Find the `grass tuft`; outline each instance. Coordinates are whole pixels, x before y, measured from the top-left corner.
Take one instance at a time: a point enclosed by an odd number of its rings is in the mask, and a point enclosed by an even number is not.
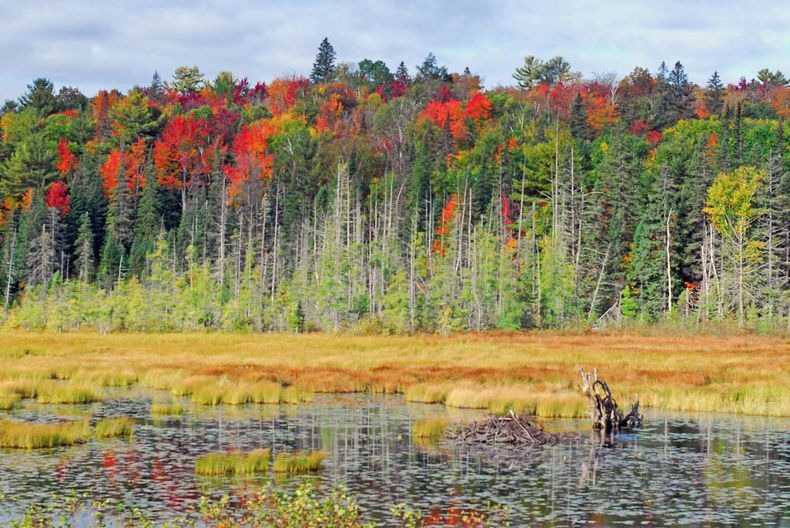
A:
[[[15,394],[8,394],[6,395],[0,395],[0,410],[10,410],[14,408],[17,403],[21,399],[19,395]]]
[[[424,439],[428,439],[432,441],[436,441],[442,438],[448,426],[448,422],[441,419],[423,419],[414,421],[412,428],[412,434],[415,438]]]
[[[171,415],[179,415],[184,414],[185,408],[181,404],[177,403],[152,403],[151,408],[151,414],[154,415],[164,416]]]
[[[304,402],[312,402],[314,397],[313,391],[307,388],[294,385],[292,385],[283,389],[281,395],[281,400],[283,403],[294,404],[298,404]]]
[[[437,384],[424,383],[409,386],[405,392],[405,399],[410,402],[435,404],[433,403],[445,403],[450,387],[444,384]]]
[[[127,417],[119,417],[115,418],[107,418],[98,421],[95,426],[95,435],[98,440],[106,439],[118,437],[124,437],[131,438],[133,434],[135,421],[131,418]]]
[[[54,424],[43,424],[13,421],[5,419],[0,421],[0,447],[5,448],[30,449],[49,448],[60,446],[66,446],[84,442],[91,438],[91,433],[88,420],[70,421]]]
[[[102,397],[99,391],[90,385],[66,383],[57,381],[46,381],[39,383],[36,391],[38,403],[45,404],[83,404],[92,403],[101,400]]]
[[[251,474],[265,472],[268,470],[270,457],[270,449],[260,449],[248,452],[213,452],[202,455],[197,458],[195,462],[195,470],[197,474],[213,476],[233,474],[238,475]]]
[[[303,451],[291,453],[285,452],[278,453],[274,459],[273,470],[276,473],[291,474],[296,474],[316,472],[320,471],[326,454],[322,451]]]

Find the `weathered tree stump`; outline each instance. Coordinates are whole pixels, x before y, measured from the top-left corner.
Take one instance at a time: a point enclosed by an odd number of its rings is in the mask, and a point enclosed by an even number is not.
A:
[[[642,416],[639,412],[639,403],[638,398],[632,403],[629,412],[624,415],[613,397],[607,383],[603,380],[598,379],[597,368],[592,372],[588,372],[582,367],[580,371],[582,380],[580,386],[582,391],[587,397],[591,405],[591,417],[593,421],[593,427],[607,432],[616,432],[622,429],[630,429],[641,426]]]

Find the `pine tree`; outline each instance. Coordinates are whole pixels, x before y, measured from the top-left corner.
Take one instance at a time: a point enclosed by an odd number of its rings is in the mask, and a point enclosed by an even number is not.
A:
[[[310,77],[311,82],[315,84],[326,82],[335,70],[335,52],[327,37],[325,37],[319,46]]]
[[[572,136],[576,139],[587,141],[591,141],[595,139],[595,132],[590,125],[588,119],[588,114],[586,106],[580,93],[577,94],[571,109],[570,120],[570,125]]]
[[[45,117],[52,113],[56,107],[56,100],[54,92],[54,85],[49,79],[41,78],[36,78],[31,85],[27,85],[28,92],[19,99],[20,108],[33,108],[40,116]]]
[[[156,228],[162,225],[160,193],[158,180],[152,173],[149,166],[145,185],[138,209],[133,230],[133,239],[129,255],[130,259],[129,266],[131,274],[142,275],[145,267],[147,254],[153,250],[159,230]]]
[[[395,80],[406,85],[407,85],[411,82],[411,78],[409,74],[408,69],[403,61],[401,61],[396,70],[395,75]]]
[[[724,88],[717,71],[714,71],[707,84],[707,87],[704,98],[706,109],[713,115],[720,115],[724,105],[723,97],[724,95]]]

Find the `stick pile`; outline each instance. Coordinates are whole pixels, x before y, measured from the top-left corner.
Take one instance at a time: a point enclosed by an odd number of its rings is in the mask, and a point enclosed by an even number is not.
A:
[[[537,446],[558,443],[558,437],[534,425],[524,416],[517,416],[511,410],[507,416],[493,416],[481,421],[476,421],[447,433],[448,438],[472,444],[505,444],[519,447],[526,446]]]

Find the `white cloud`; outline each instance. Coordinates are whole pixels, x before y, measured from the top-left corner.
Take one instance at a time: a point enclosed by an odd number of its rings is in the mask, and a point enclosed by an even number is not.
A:
[[[760,68],[790,70],[790,10],[784,2],[764,0],[745,2],[704,0],[700,1],[572,0],[553,3],[533,0],[459,1],[370,0],[355,2],[322,0],[286,2],[228,0],[112,1],[102,2],[53,0],[24,2],[0,0],[5,22],[0,38],[0,100],[19,97],[32,79],[42,76],[52,79],[56,86],[73,85],[92,96],[99,88],[129,89],[133,84],[147,84],[155,69],[166,79],[178,65],[198,65],[210,78],[225,69],[254,80],[270,80],[276,76],[294,73],[308,74],[320,39],[328,36],[341,61],[356,62],[366,57],[385,60],[393,70],[402,59],[412,72],[430,50],[454,72],[467,67],[483,76],[489,86],[512,83],[511,74],[528,53],[545,58],[561,54],[583,73],[615,71],[622,76],[638,65],[654,71],[661,60],[683,62],[692,80],[701,83],[717,68],[725,81],[734,82],[742,75],[751,76]]]

